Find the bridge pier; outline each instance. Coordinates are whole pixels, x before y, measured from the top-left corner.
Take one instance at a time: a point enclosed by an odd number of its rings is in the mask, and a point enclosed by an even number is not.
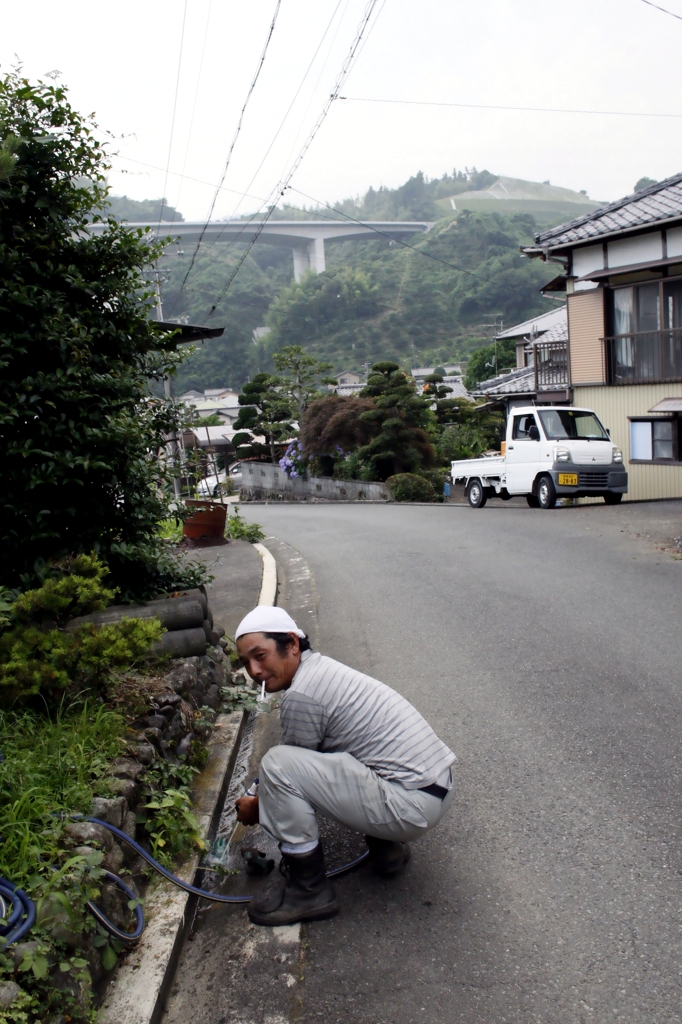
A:
[[[295,281],[299,282],[308,270],[312,270],[317,273],[324,272],[326,268],[324,237],[315,237],[306,243],[305,248],[297,246],[293,248],[294,272]]]

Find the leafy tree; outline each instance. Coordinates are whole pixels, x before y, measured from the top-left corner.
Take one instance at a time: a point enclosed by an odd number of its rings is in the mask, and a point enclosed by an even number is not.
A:
[[[300,440],[305,454],[308,458],[317,460],[322,475],[332,476],[337,464],[347,455],[368,442],[375,432],[374,426],[362,418],[362,414],[375,408],[373,399],[333,394],[312,401],[306,410],[301,423]]]
[[[379,309],[378,290],[365,271],[348,267],[338,267],[324,273],[307,273],[301,282],[295,282],[279,294],[270,308],[267,319],[271,329],[273,343],[281,345],[302,345],[308,348],[320,339],[321,335],[335,335],[353,328],[357,321],[375,315]]]
[[[634,187],[634,192],[642,191],[658,183],[656,179],[644,176],[637,181]]]
[[[495,343],[478,350],[470,357],[467,367],[467,372],[464,382],[465,386],[470,392],[479,382],[493,378],[504,369],[511,368],[516,368],[516,351],[514,339],[503,339]]]
[[[444,467],[454,460],[475,457],[488,450],[499,447],[500,430],[504,422],[503,415],[480,407],[469,401],[462,399],[455,399],[449,413],[450,422],[443,425],[435,444],[439,462]]]
[[[336,379],[325,375],[333,368],[333,363],[319,361],[306,353],[300,345],[286,346],[273,354],[273,360],[278,371],[285,374],[282,380],[281,389],[283,393],[289,396],[297,409],[299,424],[301,423],[306,409],[312,400],[320,396],[320,386],[324,384],[336,384]]]
[[[360,418],[375,428],[375,436],[357,451],[358,458],[367,465],[376,478],[384,480],[393,475],[412,472],[435,464],[436,457],[429,433],[433,420],[427,401],[417,394],[415,382],[404,373],[396,363],[386,361],[373,364],[366,386],[359,397],[371,397],[374,401],[373,408],[361,414]]]
[[[250,444],[256,453],[260,453],[262,449],[255,440],[253,434],[263,436],[273,464],[277,464],[276,444],[289,440],[294,432],[292,400],[282,391],[282,378],[266,373],[258,373],[243,388],[238,400],[241,409],[233,427],[238,431],[233,438],[235,448]]]
[[[457,400],[451,398],[453,389],[444,383],[444,378],[442,374],[435,372],[424,379],[423,397],[429,400],[438,424],[442,425],[450,419],[454,410],[458,408]]]
[[[0,549],[0,579],[11,586],[32,575],[36,561],[58,558],[71,552],[98,550],[105,556],[118,583],[127,571],[140,584],[147,571],[140,567],[139,544],[147,545],[143,566],[150,565],[150,549],[159,521],[168,516],[168,482],[163,462],[155,454],[164,450],[166,434],[177,426],[177,413],[170,402],[149,399],[149,384],[174,370],[176,341],[158,332],[148,314],[152,300],[146,274],[162,247],[147,243],[140,233],[109,219],[103,235],[92,237],[85,226],[105,203],[104,156],[91,122],[72,109],[61,85],[32,84],[15,72],[0,79],[0,147],[4,153],[5,179],[0,192],[0,365],[3,382],[0,417],[4,459]]]

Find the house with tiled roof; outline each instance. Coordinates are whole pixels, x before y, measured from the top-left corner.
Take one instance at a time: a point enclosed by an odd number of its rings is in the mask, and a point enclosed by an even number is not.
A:
[[[553,366],[553,385],[566,387],[574,405],[592,408],[610,431],[612,439],[622,450],[629,471],[629,500],[682,496],[682,173],[560,225],[536,234],[534,244],[523,247],[524,255],[551,263],[562,271],[545,288],[546,292],[566,291],[567,347],[564,369]],[[543,382],[543,370],[538,364],[535,377]]]
[[[516,342],[516,369],[505,371],[495,377],[477,384],[474,390],[475,398],[484,399],[508,410],[511,406],[533,402],[540,404],[568,404],[572,398],[566,383],[568,327],[566,306],[563,305],[498,333],[495,337],[499,341],[510,339]]]

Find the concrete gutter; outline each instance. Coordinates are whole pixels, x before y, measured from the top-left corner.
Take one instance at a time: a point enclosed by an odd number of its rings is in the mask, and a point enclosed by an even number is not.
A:
[[[141,939],[120,964],[98,1015],[98,1024],[156,1024],[160,1021],[197,898],[164,880],[150,890],[145,900],[144,909],[147,924]],[[209,845],[214,837],[238,752],[248,713],[234,712],[227,715],[219,715],[209,745],[209,757],[205,768],[197,778],[193,790],[193,810],[199,820],[202,836]],[[274,605],[277,593],[277,571],[275,559],[267,549],[256,544],[264,565],[258,604]],[[201,875],[199,867],[202,854],[198,851],[190,856],[175,873],[180,879],[198,885]]]

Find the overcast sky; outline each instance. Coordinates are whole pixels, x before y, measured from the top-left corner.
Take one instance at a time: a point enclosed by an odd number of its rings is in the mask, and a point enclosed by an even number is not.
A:
[[[76,108],[94,112],[101,128],[113,134],[111,190],[137,198],[155,198],[165,192],[188,219],[205,219],[274,12],[276,0],[250,0],[249,4],[214,0],[24,0],[3,6],[0,64],[4,72],[19,60],[30,79],[58,70]],[[378,0],[365,44],[342,95],[359,98],[682,114],[679,76],[682,22],[639,0],[387,0]],[[336,101],[291,184],[314,199],[332,202],[383,184],[394,188],[420,169],[431,178],[466,166],[587,191],[591,198],[608,201],[630,192],[638,177],[664,178],[682,169],[682,119],[473,109]],[[231,162],[213,217],[222,218],[256,209],[288,169],[317,118],[339,72],[366,7],[366,0],[282,0],[278,21]],[[682,17],[682,0],[661,0],[661,5]],[[288,201],[309,205],[311,200],[294,191]],[[303,85],[287,118],[282,121],[302,81]],[[177,82],[177,111],[171,136]]]

